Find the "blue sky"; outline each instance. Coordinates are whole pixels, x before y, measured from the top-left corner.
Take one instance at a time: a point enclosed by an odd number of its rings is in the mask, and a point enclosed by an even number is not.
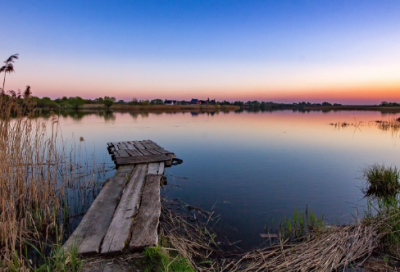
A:
[[[373,102],[399,98],[400,69],[400,1],[250,1],[31,1],[0,1],[1,13],[7,24],[0,33],[6,43],[0,47],[0,57],[7,58],[9,54],[20,53],[20,59],[16,64],[17,73],[9,77],[8,89],[18,89],[30,84],[36,94],[57,97],[63,95],[80,95],[86,97],[104,96],[112,92],[121,99],[182,98],[213,96],[231,100],[242,99],[279,100],[283,101],[320,100],[324,94],[328,98],[356,103]]]

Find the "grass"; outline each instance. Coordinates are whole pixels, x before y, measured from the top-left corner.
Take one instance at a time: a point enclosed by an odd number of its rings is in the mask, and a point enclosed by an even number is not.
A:
[[[387,167],[383,165],[374,164],[363,169],[363,176],[367,183],[363,191],[364,191],[365,196],[370,197],[377,199],[381,199],[389,202],[396,198],[400,190],[400,184],[399,180],[400,174],[399,170],[395,167]]]
[[[293,211],[292,217],[285,216],[281,222],[279,222],[277,229],[273,218],[270,222],[267,218],[264,230],[267,233],[273,233],[277,232],[280,239],[287,240],[294,240],[300,238],[304,238],[307,234],[312,233],[317,233],[321,232],[325,229],[325,225],[322,213],[320,217],[316,216],[314,212],[310,210],[300,212],[298,208]]]
[[[22,97],[15,94],[8,96],[0,95],[0,267],[7,268],[12,271],[62,271],[62,268],[49,268],[50,263],[68,262],[67,267],[76,262],[76,258],[70,255],[59,255],[55,249],[61,244],[68,229],[68,221],[73,220],[73,216],[82,212],[83,207],[92,200],[93,196],[99,191],[98,174],[101,169],[91,162],[82,160],[81,154],[76,154],[85,142],[71,143],[71,147],[67,147],[67,143],[61,137],[57,117],[52,114],[48,120],[35,118],[35,106],[27,93]],[[79,206],[74,204],[79,197]]]
[[[379,221],[379,233],[383,234],[381,241],[381,245],[383,252],[389,253],[393,256],[400,257],[400,200],[399,196],[400,190],[400,180],[399,182],[400,172],[396,167],[387,167],[383,165],[374,164],[365,168],[363,171],[366,184],[364,191],[366,197],[369,197],[367,210],[366,210],[364,220],[366,224],[375,224]]]
[[[194,271],[189,262],[177,253],[173,251],[167,250],[158,245],[157,247],[149,247],[145,248],[144,253],[143,252],[144,257],[142,261],[142,271],[149,272],[194,272]]]

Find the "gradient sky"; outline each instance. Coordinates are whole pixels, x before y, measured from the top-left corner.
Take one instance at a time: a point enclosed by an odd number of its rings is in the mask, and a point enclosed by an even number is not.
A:
[[[139,1],[21,1],[0,0],[0,11],[3,24],[0,31],[1,35],[0,58],[6,59],[10,54],[19,53],[21,58],[15,64],[16,73],[9,76],[6,82],[6,89],[21,89],[30,84],[35,95],[56,97],[77,95],[87,98],[109,95],[126,100],[164,98],[172,99],[211,98],[233,100],[258,100],[282,102],[310,101],[317,102],[327,101],[351,104],[379,103],[384,100],[400,102],[400,1],[391,0],[361,1],[293,0],[257,1],[247,0]]]

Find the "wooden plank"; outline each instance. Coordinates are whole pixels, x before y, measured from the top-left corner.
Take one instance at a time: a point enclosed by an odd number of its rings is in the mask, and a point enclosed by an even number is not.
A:
[[[149,163],[148,170],[148,174],[156,175],[158,174],[159,166],[160,168],[160,163]]]
[[[153,155],[153,154],[144,149],[142,149],[138,151],[144,155]]]
[[[148,175],[143,189],[143,194],[140,209],[139,207],[139,212],[133,223],[132,228],[132,237],[129,246],[130,250],[137,251],[142,249],[147,246],[156,246],[158,243],[158,235],[157,230],[159,222],[159,218],[161,213],[160,192],[160,183],[161,175]]]
[[[164,173],[164,166],[165,168],[164,164],[166,163],[162,162],[161,161],[158,171],[158,175],[163,175]]]
[[[159,148],[163,148],[160,146],[155,142],[151,140],[149,140],[147,141]]]
[[[132,164],[141,163],[160,162],[166,161],[171,159],[170,156],[164,155],[149,155],[147,156],[138,156],[132,157],[134,156],[126,157],[116,157],[116,159],[115,160],[117,165],[121,165]]]
[[[127,143],[125,144],[129,150],[136,150],[135,146],[134,145],[130,143]]]
[[[121,166],[117,171],[115,176],[113,178],[109,178],[93,203],[77,228],[68,240],[63,246],[65,250],[69,250],[73,245],[77,246],[80,254],[98,253],[100,249],[100,245],[102,240],[105,235],[110,224],[115,210],[117,206],[124,187],[126,182],[126,175],[132,171],[132,166]]]
[[[118,156],[119,157],[128,157],[130,156],[127,152],[126,150],[119,150],[115,152],[114,153],[117,159]]]
[[[158,148],[160,149],[155,149],[162,154],[173,154],[173,152],[171,152],[162,148]]]
[[[132,150],[128,149],[130,150],[126,150],[130,156],[143,156],[143,154],[142,154],[135,149],[136,150]]]
[[[118,150],[118,142],[112,142],[113,146],[114,146],[115,150]]]
[[[135,147],[140,150],[143,149],[145,149],[145,147],[139,142],[136,143],[135,141]]]
[[[146,151],[154,155],[158,155],[163,154],[159,152],[154,149],[146,149]]]
[[[101,254],[120,252],[124,249],[126,242],[129,242],[131,225],[133,216],[137,213],[139,205],[141,190],[145,180],[147,166],[144,163],[136,166],[133,174],[125,188],[119,204],[114,214],[112,221],[103,241],[101,250]]]
[[[125,145],[126,144],[121,143],[120,144],[119,142],[118,147],[120,150],[125,150],[129,148]]]
[[[153,149],[157,148],[156,147],[152,145],[145,143],[141,144],[147,149],[145,150]]]
[[[113,147],[113,144],[110,142],[108,142],[107,145],[109,147]]]

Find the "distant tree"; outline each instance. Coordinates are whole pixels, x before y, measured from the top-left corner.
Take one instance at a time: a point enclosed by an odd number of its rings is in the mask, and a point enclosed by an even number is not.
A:
[[[322,106],[332,106],[332,104],[328,102],[324,102],[323,101]]]
[[[5,65],[1,67],[0,68],[0,73],[4,72],[4,78],[3,83],[2,94],[6,93],[5,92],[5,86],[6,74],[9,73],[15,72],[13,64],[15,59],[18,59],[18,55],[20,54],[13,54],[15,55],[11,55],[5,62],[4,60]]]
[[[107,108],[108,112],[110,108],[114,103],[114,102],[111,97],[106,96],[105,98],[104,96],[103,103]],[[115,98],[114,99],[115,101]]]
[[[81,106],[85,104],[85,102],[81,97],[77,96],[78,97],[70,97],[68,100],[68,102],[73,108],[77,109]]]
[[[110,100],[114,102],[116,101],[116,98],[114,97],[105,96],[104,99],[105,100]]]
[[[164,104],[163,100],[159,99],[153,99],[155,100],[151,100],[150,104],[153,105],[160,105]]]

